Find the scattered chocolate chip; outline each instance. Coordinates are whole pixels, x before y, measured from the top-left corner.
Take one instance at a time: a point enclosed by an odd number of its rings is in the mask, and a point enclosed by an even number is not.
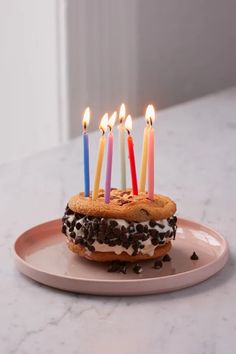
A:
[[[70,235],[72,238],[75,238],[76,236],[75,232],[71,232]]]
[[[165,255],[164,256],[162,260],[164,262],[170,262],[171,261],[171,257],[167,254]]]
[[[118,272],[120,268],[120,262],[116,261],[112,261],[109,265],[107,271],[110,272]]]
[[[194,252],[196,251],[194,251],[190,258],[192,260],[198,260],[199,258],[197,254]]]
[[[153,268],[156,269],[161,269],[163,265],[161,261],[160,260],[156,260],[154,263],[154,264]]]
[[[137,263],[137,265],[136,263],[133,267],[133,271],[137,274],[140,274],[143,270],[141,266]]]
[[[74,231],[74,227],[72,225],[69,229],[69,232],[73,232]]]
[[[127,262],[120,262],[120,267],[119,272],[125,274],[127,273]]]

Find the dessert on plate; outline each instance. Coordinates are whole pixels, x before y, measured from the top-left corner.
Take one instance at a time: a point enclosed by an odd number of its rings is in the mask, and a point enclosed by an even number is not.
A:
[[[117,260],[121,261],[134,262],[161,257],[168,253],[171,247],[171,241],[175,239],[177,219],[175,215],[176,209],[176,205],[169,197],[155,194],[153,200],[148,199],[147,193],[133,194],[131,189],[122,190],[113,188],[110,193],[110,203],[106,204],[104,200],[104,191],[99,189],[98,198],[93,201],[91,196],[85,198],[83,193],[74,196],[70,199],[65,211],[63,218],[62,232],[66,235],[68,243],[69,249],[80,256],[92,261],[104,262]]]

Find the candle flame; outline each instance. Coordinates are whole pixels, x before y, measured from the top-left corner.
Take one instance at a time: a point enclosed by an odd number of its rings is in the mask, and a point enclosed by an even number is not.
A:
[[[90,119],[90,109],[88,106],[85,110],[82,122],[84,128],[86,131],[87,126],[88,127]]]
[[[125,118],[126,114],[126,108],[124,103],[122,103],[120,107],[119,116],[119,120],[121,124]]]
[[[102,118],[100,123],[99,128],[101,131],[103,135],[105,132],[106,132],[108,124],[108,113],[105,113]]]
[[[117,117],[117,112],[115,111],[111,116],[108,121],[107,127],[108,126],[110,130],[112,129],[116,121]]]
[[[147,124],[151,123],[150,124],[152,125],[154,123],[155,119],[155,110],[153,105],[151,104],[150,103],[147,107],[145,117]]]
[[[125,127],[128,133],[130,133],[130,132],[132,128],[132,120],[131,115],[128,115],[125,122]]]

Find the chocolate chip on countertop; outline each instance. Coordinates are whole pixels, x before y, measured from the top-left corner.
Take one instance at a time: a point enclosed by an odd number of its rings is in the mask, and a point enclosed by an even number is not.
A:
[[[137,274],[140,274],[143,270],[141,266],[137,263],[137,265],[136,263],[133,267],[133,271]]]
[[[167,254],[163,257],[162,261],[165,262],[170,262],[171,261],[171,257]]]
[[[198,260],[199,258],[197,254],[194,252],[196,251],[194,251],[190,258],[192,260]]]
[[[127,270],[127,262],[116,261],[112,261],[109,265],[107,271],[110,272],[121,272],[125,274],[126,274]]]
[[[157,259],[154,263],[153,269],[154,267],[154,269],[158,269],[162,268],[163,264],[162,265],[162,261],[158,260]]]
[[[112,261],[108,266],[107,272],[108,271],[109,272],[118,272],[120,268],[120,263],[117,261]]]
[[[119,272],[125,274],[127,273],[127,263],[125,262],[121,262]]]

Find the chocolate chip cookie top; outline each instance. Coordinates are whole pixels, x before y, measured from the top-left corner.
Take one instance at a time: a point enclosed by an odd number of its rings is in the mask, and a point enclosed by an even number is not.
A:
[[[97,200],[93,201],[91,197],[84,197],[84,193],[82,192],[72,197],[68,204],[70,209],[81,214],[94,216],[108,218],[123,219],[131,221],[163,220],[168,218],[174,214],[176,210],[176,204],[168,197],[160,195],[154,195],[154,200],[148,199],[147,193],[141,193],[137,196],[134,196],[131,189],[124,190],[112,189],[111,192],[110,203],[106,204],[104,200],[104,190],[99,190],[99,192]]]

